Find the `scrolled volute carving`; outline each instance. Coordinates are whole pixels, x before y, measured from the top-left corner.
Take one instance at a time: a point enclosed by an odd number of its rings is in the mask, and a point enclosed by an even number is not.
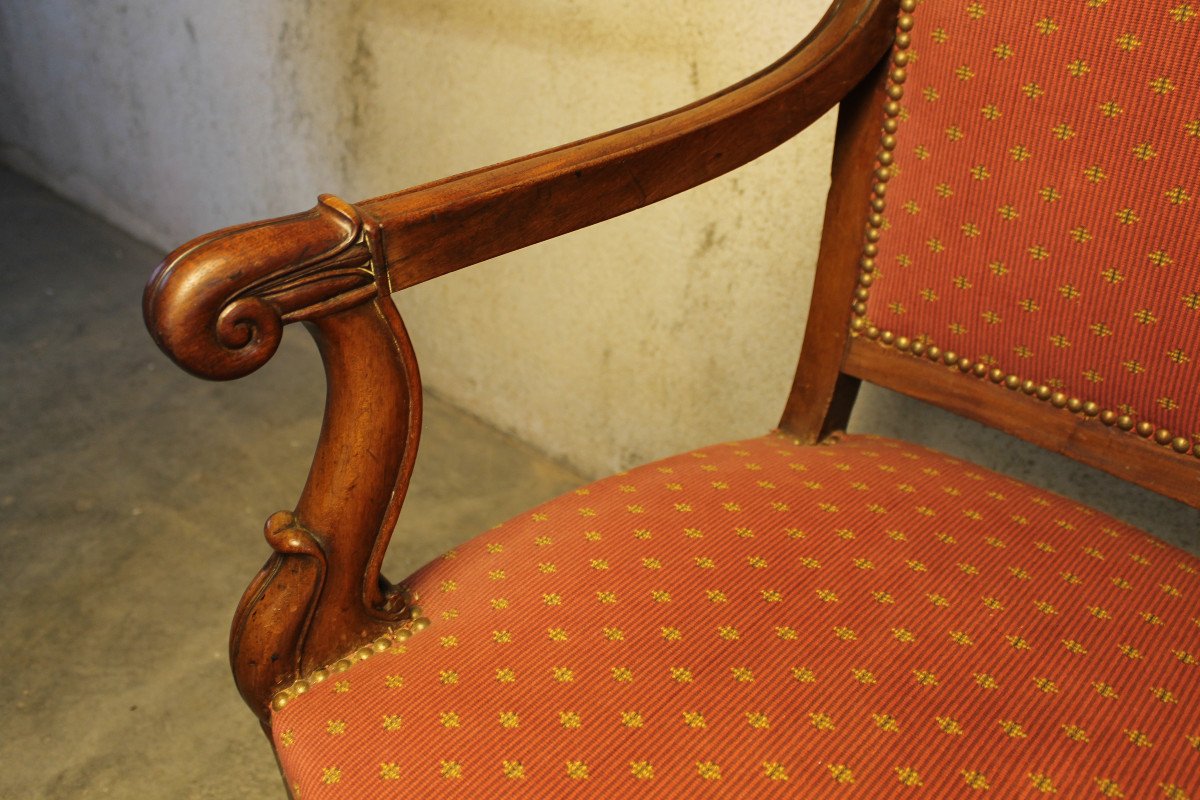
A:
[[[143,304],[148,328],[158,345],[181,367],[201,377],[223,380],[244,376],[267,362],[278,348],[284,324],[338,311],[372,297],[378,274],[384,274],[380,262],[379,225],[354,206],[331,195],[321,195],[315,208],[300,214],[228,228],[195,239],[172,252],[153,273],[144,293]]]

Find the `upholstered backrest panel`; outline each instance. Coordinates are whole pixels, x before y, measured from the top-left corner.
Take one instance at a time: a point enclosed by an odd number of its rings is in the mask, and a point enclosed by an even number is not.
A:
[[[1173,0],[1061,0],[1048,2],[924,0],[913,10],[911,35],[898,43],[903,71],[892,74],[891,92],[904,95],[885,118],[895,119],[894,148],[885,153],[883,178],[875,258],[867,261],[867,302],[856,307],[865,324],[886,333],[880,340],[935,347],[1047,389],[1094,414],[1123,415],[1122,425],[1169,432],[1177,450],[1196,448],[1200,435],[1200,4]]]

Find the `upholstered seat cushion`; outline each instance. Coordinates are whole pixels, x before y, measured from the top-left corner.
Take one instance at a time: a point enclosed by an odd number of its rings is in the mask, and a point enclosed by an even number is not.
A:
[[[676,456],[582,488],[498,527],[415,573],[407,584],[419,597],[431,627],[313,687],[273,716],[274,736],[287,778],[301,798],[473,796],[861,797],[924,796],[1200,797],[1200,560],[1076,503],[926,449],[863,435],[809,448],[773,435]]]

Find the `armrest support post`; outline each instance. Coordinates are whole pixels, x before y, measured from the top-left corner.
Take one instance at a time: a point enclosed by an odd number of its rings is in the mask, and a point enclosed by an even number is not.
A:
[[[232,668],[244,700],[265,720],[274,693],[319,670],[356,658],[356,648],[407,623],[415,613],[405,597],[380,576],[381,565],[412,471],[420,432],[421,398],[415,358],[402,322],[390,298],[383,295],[307,324],[318,345],[327,375],[328,395],[322,430],[308,480],[294,512],[278,511],[266,522],[265,535],[274,552],[245,593],[235,615],[230,642]]]
[[[152,277],[143,300],[152,336],[183,367],[206,378],[227,379],[250,373],[273,355],[286,322],[305,321],[318,346],[327,377],[327,401],[321,433],[308,480],[294,511],[278,511],[266,521],[265,535],[274,552],[245,592],[234,619],[230,642],[231,662],[240,693],[265,724],[274,693],[327,666],[355,657],[355,649],[410,621],[415,611],[380,575],[382,559],[395,524],[415,460],[421,421],[421,390],[416,361],[408,335],[392,301],[390,280],[384,267],[382,230],[376,220],[334,196],[322,196],[313,211],[272,221],[228,228],[187,244],[168,257]]]

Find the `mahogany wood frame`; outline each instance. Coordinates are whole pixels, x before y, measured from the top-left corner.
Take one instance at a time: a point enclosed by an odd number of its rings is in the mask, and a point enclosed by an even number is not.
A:
[[[230,651],[235,680],[245,700],[267,728],[272,697],[299,677],[355,655],[357,647],[408,623],[419,612],[380,575],[380,563],[399,511],[416,452],[420,423],[420,388],[414,355],[389,294],[429,279],[638,208],[703,183],[749,161],[790,138],[833,107],[870,72],[891,43],[897,0],[836,0],[814,31],[786,56],[763,71],[708,98],[644,122],[547,151],[353,205],[327,195],[310,212],[221,230],[198,238],[169,254],[151,277],[143,297],[149,331],[163,350],[182,367],[203,378],[232,379],[256,370],[274,354],[286,323],[304,321],[318,342],[328,379],[327,411],[309,478],[295,510],[276,512],[266,523],[266,538],[275,552],[243,595],[231,632]]]
[[[317,340],[329,381],[325,419],[310,475],[295,510],[272,514],[265,531],[274,553],[242,597],[231,633],[231,659],[239,691],[266,727],[274,692],[410,621],[417,612],[379,573],[411,472],[420,429],[420,387],[415,358],[390,293],[478,262],[644,206],[723,174],[782,143],[840,102],[839,123],[818,270],[802,354],[780,427],[803,441],[813,443],[845,427],[861,379],[872,381],[958,412],[1186,502],[1200,506],[1200,459],[1186,458],[1138,437],[942,365],[896,351],[853,333],[850,322],[882,122],[882,89],[898,5],[910,9],[912,0],[836,0],[814,31],[782,60],[744,81],[675,112],[589,139],[353,205],[326,195],[310,212],[226,229],[198,238],[170,254],[151,277],[143,301],[148,328],[161,348],[184,368],[205,378],[230,379],[249,373],[272,357],[286,323],[304,320]]]

